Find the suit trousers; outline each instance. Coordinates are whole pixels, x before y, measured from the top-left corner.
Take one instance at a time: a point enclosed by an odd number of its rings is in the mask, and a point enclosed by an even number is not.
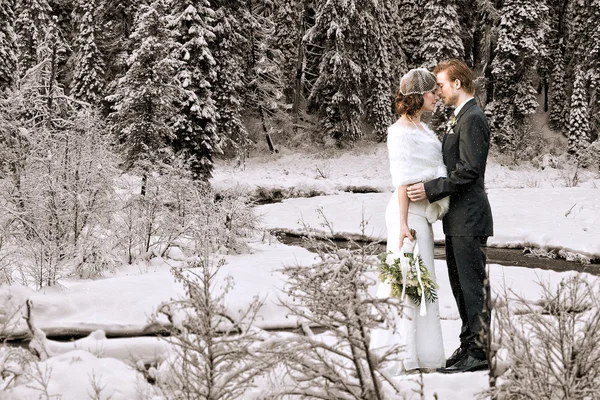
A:
[[[490,310],[489,306],[490,288],[486,271],[486,253],[487,237],[459,236],[445,236],[446,256],[450,285],[457,304],[462,324],[460,336],[461,347],[467,348],[469,354],[478,359],[485,359],[487,352],[487,339],[490,326]]]

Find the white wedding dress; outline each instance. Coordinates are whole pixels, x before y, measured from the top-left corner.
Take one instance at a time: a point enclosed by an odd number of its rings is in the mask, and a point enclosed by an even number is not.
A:
[[[387,251],[399,252],[400,216],[398,197],[398,186],[429,180],[439,176],[445,176],[446,172],[441,153],[441,144],[433,132],[425,126],[425,131],[405,125],[400,120],[388,129],[388,148],[392,181],[396,188],[386,208],[387,243]],[[395,329],[376,329],[371,332],[371,349],[381,355],[391,346],[400,344],[402,348],[401,358],[403,361],[389,366],[387,373],[396,375],[408,370],[419,368],[430,369],[446,366],[438,303],[426,303],[426,315],[421,316],[418,308],[408,297],[404,302],[402,315],[395,315]],[[433,230],[428,219],[433,221],[446,211],[448,204],[446,198],[445,203],[432,205],[426,200],[409,203],[408,218],[409,227],[415,230],[421,256],[433,279],[435,279]],[[385,298],[390,296],[391,288],[389,284],[379,282],[377,289],[377,297]]]

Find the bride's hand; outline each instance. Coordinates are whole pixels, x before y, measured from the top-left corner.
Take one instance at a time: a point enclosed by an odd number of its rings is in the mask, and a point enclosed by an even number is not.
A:
[[[408,225],[403,225],[400,230],[399,243],[399,248],[402,248],[403,244],[404,238],[409,238],[410,241],[414,241],[414,238]]]

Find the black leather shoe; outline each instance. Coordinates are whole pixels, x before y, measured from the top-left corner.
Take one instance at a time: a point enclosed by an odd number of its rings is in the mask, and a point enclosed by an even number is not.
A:
[[[483,360],[477,359],[470,355],[466,355],[466,356],[453,365],[449,367],[443,368],[438,368],[437,371],[441,373],[450,373],[471,372],[485,370],[489,370],[488,360]]]
[[[465,347],[458,347],[454,352],[446,361],[445,367],[449,367],[455,364],[467,355],[467,348]]]

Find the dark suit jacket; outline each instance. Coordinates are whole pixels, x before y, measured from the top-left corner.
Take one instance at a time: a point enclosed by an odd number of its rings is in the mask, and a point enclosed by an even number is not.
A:
[[[484,186],[484,178],[490,138],[490,131],[485,115],[474,99],[470,99],[463,107],[457,116],[456,124],[453,129],[453,133],[446,133],[443,140],[443,159],[448,171],[448,178],[437,178],[425,183],[425,190],[430,203],[450,195],[450,204],[449,211],[443,219],[443,225],[444,233],[448,236],[493,236],[493,225],[491,209]]]

